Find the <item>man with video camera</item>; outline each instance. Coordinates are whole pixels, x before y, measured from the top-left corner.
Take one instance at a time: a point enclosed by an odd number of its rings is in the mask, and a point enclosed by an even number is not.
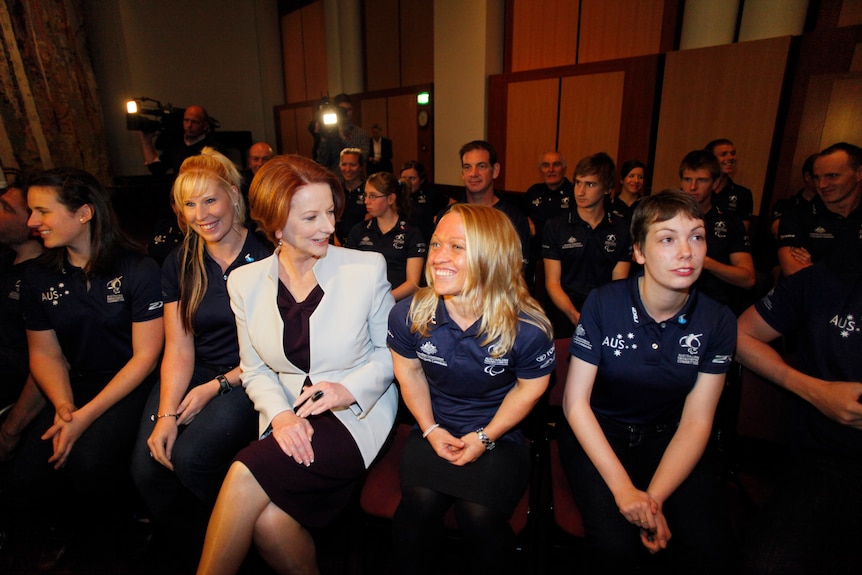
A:
[[[183,161],[190,156],[199,155],[205,146],[218,147],[211,135],[211,121],[209,115],[203,107],[198,105],[191,105],[184,110],[182,121],[182,133],[168,129],[162,131],[154,144],[153,139],[154,133],[142,131],[139,132],[143,149],[145,164],[151,173],[155,175],[161,175],[171,171],[177,173]],[[162,150],[161,155],[156,152],[157,147]]]
[[[325,126],[321,120],[315,118],[309,126],[309,130],[315,138],[315,145],[314,160],[338,175],[341,151],[346,148],[357,148],[361,150],[363,159],[367,160],[371,151],[371,142],[370,137],[364,129],[353,123],[353,103],[347,94],[341,93],[334,97],[333,101],[338,113],[338,121],[336,125]]]

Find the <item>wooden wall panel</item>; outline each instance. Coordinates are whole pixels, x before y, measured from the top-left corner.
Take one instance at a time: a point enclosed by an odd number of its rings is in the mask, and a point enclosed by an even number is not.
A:
[[[374,98],[364,99],[360,102],[361,110],[361,124],[364,129],[370,133],[371,126],[376,123],[380,124],[383,132],[383,136],[388,137],[388,121],[387,98],[383,97],[379,98]]]
[[[313,138],[308,130],[308,126],[313,116],[315,108],[310,106],[294,108],[297,128],[297,134],[296,153],[307,157],[312,158]]]
[[[401,86],[406,86],[433,83],[434,75],[433,3],[426,0],[400,0],[400,31],[401,73]]]
[[[577,55],[578,23],[579,2],[568,0],[514,0],[512,24],[512,63],[510,71],[514,72],[575,64]]]
[[[399,13],[398,0],[376,0],[372,2],[365,2],[365,56],[366,90],[371,91],[400,87],[400,54],[398,29],[399,23]]]
[[[320,99],[321,95],[328,93],[328,73],[326,51],[326,37],[323,1],[317,1],[301,9],[302,19],[302,38],[305,61],[306,92],[304,100]]]
[[[282,107],[276,110],[276,124],[278,127],[278,139],[276,147],[276,153],[280,154],[297,153],[298,147],[298,130],[295,109]]]
[[[282,45],[286,102],[297,102],[306,100],[305,65],[304,52],[302,42],[302,15],[300,11],[295,11],[281,17]]]
[[[639,0],[635,2],[628,0],[581,0],[580,44],[578,50],[578,63],[593,62],[659,53],[661,47],[665,0]]]
[[[292,107],[282,106],[275,109],[275,118],[277,131],[276,154],[299,154],[310,158],[313,144],[313,139],[307,129],[310,120],[314,109],[308,106],[302,107]]]
[[[418,142],[417,106],[415,94],[411,93],[402,95],[390,96],[388,100],[388,136],[393,140],[393,166],[395,171],[399,172],[400,167],[406,161],[412,159],[419,159],[425,163],[426,168],[430,173],[431,168],[426,160],[422,159],[417,148]]]
[[[572,170],[578,161],[585,156],[602,151],[607,153],[618,163],[617,153],[619,146],[625,76],[625,72],[611,72],[564,77],[562,81],[561,102],[559,125],[559,150],[565,155]]]
[[[682,157],[692,149],[701,148],[712,139],[726,137],[734,141],[738,154],[738,166],[734,180],[752,189],[757,212],[764,187],[790,44],[790,37],[780,38],[669,53],[666,61],[654,170],[654,190],[679,186],[678,169]]]
[[[508,105],[506,125],[507,141],[505,156],[501,158],[501,162],[506,189],[520,191],[525,191],[530,186],[540,180],[537,168],[539,158],[542,153],[556,149],[557,126],[560,82],[559,77],[541,80],[511,83],[508,87]]]
[[[838,26],[849,26],[862,24],[862,3],[858,0],[843,0],[838,23]]]
[[[856,144],[862,143],[862,91],[862,74],[854,74],[848,77],[836,78],[832,86],[827,114],[824,126],[820,150],[836,142],[848,142]]]

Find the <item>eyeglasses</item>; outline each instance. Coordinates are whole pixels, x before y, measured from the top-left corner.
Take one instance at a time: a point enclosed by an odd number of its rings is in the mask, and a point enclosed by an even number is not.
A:
[[[367,194],[367,193],[364,195],[365,199],[377,200],[378,199],[384,198],[387,196],[383,194]]]

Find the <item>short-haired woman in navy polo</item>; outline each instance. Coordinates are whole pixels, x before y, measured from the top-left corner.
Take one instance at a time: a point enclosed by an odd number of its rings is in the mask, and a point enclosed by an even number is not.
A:
[[[395,300],[399,301],[412,294],[418,289],[427,250],[427,245],[419,229],[407,221],[410,208],[410,199],[407,185],[386,172],[378,172],[367,179],[365,186],[365,206],[371,217],[365,221],[355,225],[350,232],[345,247],[381,253],[387,261],[387,278],[392,288],[392,294]]]
[[[236,268],[269,256],[273,251],[245,227],[246,205],[240,192],[241,176],[231,160],[209,147],[184,161],[171,191],[186,231],[183,243],[169,255],[163,267],[162,286],[165,302],[165,348],[159,388],[153,390],[144,411],[133,458],[133,478],[158,527],[163,530],[192,566],[199,558],[209,513],[230,463],[238,451],[256,438],[257,414],[240,383],[239,352],[235,321],[226,287],[227,278]]]
[[[725,573],[729,556],[726,522],[721,504],[718,480],[702,460],[736,341],[736,324],[733,314],[724,306],[697,292],[692,286],[702,270],[706,247],[702,214],[693,199],[678,191],[668,191],[641,199],[631,221],[635,259],[645,267],[642,274],[595,289],[587,299],[569,349],[572,355],[564,398],[564,410],[572,431],[560,433],[561,453],[576,501],[582,512],[586,536],[587,573],[630,572],[651,553],[660,553],[681,573]]]
[[[507,216],[494,208],[457,203],[441,218],[432,237],[426,268],[427,287],[421,289],[411,298],[400,301],[390,314],[388,340],[405,403],[418,422],[407,441],[401,463],[402,500],[394,516],[393,528],[399,573],[425,573],[433,564],[435,534],[442,528],[444,515],[453,504],[468,552],[471,572],[509,573],[514,542],[508,521],[527,485],[530,469],[529,445],[516,426],[526,417],[546,389],[555,364],[551,328],[545,314],[528,292],[522,273],[522,253],[520,240]]]
[[[93,537],[90,527],[105,527],[106,514],[123,509],[119,496],[131,488],[128,465],[140,414],[155,377],[154,371],[163,347],[162,300],[157,263],[140,253],[121,233],[106,190],[91,174],[77,169],[63,168],[47,171],[33,178],[28,193],[29,225],[42,236],[47,251],[24,275],[21,294],[29,347],[31,373],[49,403],[26,430],[15,456],[7,465],[2,492],[14,505],[42,505],[57,527],[74,526],[77,532]]]

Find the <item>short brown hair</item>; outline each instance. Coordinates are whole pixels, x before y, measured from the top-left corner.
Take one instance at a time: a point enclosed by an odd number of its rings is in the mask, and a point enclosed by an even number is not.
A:
[[[681,214],[693,219],[703,220],[703,215],[699,205],[692,196],[679,190],[668,189],[655,194],[644,197],[639,201],[632,217],[630,233],[633,244],[643,246],[650,226],[656,223],[667,221]]]
[[[252,218],[257,222],[270,241],[276,244],[275,232],[282,229],[287,221],[293,196],[301,186],[312,184],[325,184],[331,189],[337,219],[341,216],[345,201],[342,185],[333,173],[314,161],[299,155],[281,155],[274,158],[262,166],[253,180],[249,192],[249,201]]]

